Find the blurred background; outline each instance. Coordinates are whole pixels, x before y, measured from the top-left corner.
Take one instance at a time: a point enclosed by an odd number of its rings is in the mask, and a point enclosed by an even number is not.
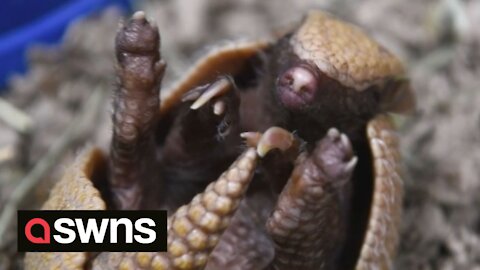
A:
[[[480,29],[480,0],[421,0],[415,1],[393,0],[311,0],[289,1],[221,0],[107,1],[24,1],[4,1],[8,8],[1,8],[0,40],[0,269],[21,269],[22,254],[16,254],[16,209],[38,209],[46,198],[50,189],[81,148],[88,144],[95,144],[107,149],[111,130],[110,115],[110,98],[113,87],[113,40],[119,21],[133,10],[142,10],[158,23],[162,38],[162,53],[168,64],[165,86],[185,71],[201,53],[213,45],[226,40],[263,38],[289,27],[300,19],[307,10],[314,8],[327,10],[364,28],[405,62],[418,100],[418,108],[414,115],[404,121],[400,132],[406,171],[406,195],[401,231],[401,245],[395,269],[437,269],[480,270]],[[23,19],[16,17],[23,12],[27,13]]]

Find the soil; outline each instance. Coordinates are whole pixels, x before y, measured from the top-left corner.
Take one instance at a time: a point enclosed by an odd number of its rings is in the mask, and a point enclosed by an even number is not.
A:
[[[393,0],[365,0],[352,2],[344,0],[260,1],[248,0],[213,1],[199,0],[144,1],[137,1],[135,9],[142,9],[158,23],[162,36],[162,53],[168,64],[166,86],[193,64],[194,59],[212,45],[227,41],[262,38],[281,32],[300,20],[308,9],[320,8],[361,26],[403,60],[408,68],[412,85],[417,97],[417,109],[413,115],[401,120],[400,135],[406,172],[404,211],[401,227],[401,242],[394,269],[435,269],[480,270],[480,164],[480,32],[477,27],[480,23],[480,0],[429,0],[415,1]],[[60,47],[33,46],[29,53],[30,69],[27,74],[13,77],[3,98],[18,108],[33,121],[32,133],[22,134],[0,121],[0,212],[4,207],[14,190],[31,169],[40,161],[82,110],[92,93],[100,90],[108,97],[101,99],[98,115],[73,139],[48,171],[18,205],[19,209],[38,209],[48,195],[49,190],[78,151],[87,144],[97,144],[107,150],[111,130],[109,94],[113,87],[113,43],[115,32],[122,15],[113,9],[71,25]],[[0,247],[0,269],[21,269],[22,254],[16,254],[16,224],[10,224]]]

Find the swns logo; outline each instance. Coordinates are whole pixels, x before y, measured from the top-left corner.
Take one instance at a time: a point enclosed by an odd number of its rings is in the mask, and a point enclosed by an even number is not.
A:
[[[92,251],[96,252],[103,251],[152,251],[161,252],[167,250],[167,211],[18,211],[18,252],[69,252]]]

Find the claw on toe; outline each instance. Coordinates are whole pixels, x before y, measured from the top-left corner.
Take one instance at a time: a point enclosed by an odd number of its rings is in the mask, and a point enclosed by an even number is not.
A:
[[[256,148],[262,136],[262,133],[258,132],[244,132],[240,134],[241,138],[243,138],[244,139],[247,146]]]
[[[130,53],[136,54],[155,53],[159,51],[159,37],[158,28],[155,23],[150,20],[150,23],[146,18],[144,11],[137,11],[132,17],[132,18],[122,25],[116,38],[116,42],[117,50]],[[121,57],[123,55],[117,53],[117,57]]]
[[[353,156],[355,157],[352,157],[345,167],[344,170],[347,173],[352,172],[354,169],[358,161],[358,160],[357,156]]]
[[[260,157],[264,157],[268,152],[274,149],[278,149],[282,151],[285,151],[293,147],[296,142],[296,140],[292,133],[284,129],[277,127],[271,127],[264,133],[259,142],[257,146],[257,153]]]
[[[339,133],[338,129],[334,128],[330,128],[327,133],[327,134],[330,138],[335,139],[339,137],[340,135],[340,131]]]
[[[204,90],[202,92],[190,107],[191,110],[196,110],[203,106],[208,102],[214,98],[225,94],[232,89],[233,84],[230,78],[226,77],[222,77],[210,85]],[[183,99],[186,100],[193,99],[197,94],[192,93],[191,96],[187,94]],[[219,110],[217,107],[217,113]],[[214,111],[215,113],[215,106]]]
[[[224,101],[218,101],[214,103],[213,110],[214,114],[219,116],[224,114],[226,109],[226,105]]]
[[[290,132],[282,128],[278,127],[272,127],[263,133],[256,132],[245,132],[241,134],[241,137],[245,139],[247,144],[252,147],[256,146],[257,154],[261,157],[266,156],[270,151],[274,149],[278,149],[283,152],[287,151],[291,149],[295,149],[299,147],[299,142],[297,138]]]
[[[317,145],[315,152],[318,166],[322,166],[323,170],[321,170],[327,174],[327,178],[331,179],[335,179],[335,185],[342,186],[345,181],[341,181],[337,179],[348,180],[353,172],[358,162],[358,158],[354,153],[352,145],[347,135],[334,128],[330,128],[327,132],[326,136]]]
[[[139,20],[144,20],[146,19],[144,11],[139,11],[135,12],[132,16],[132,19]]]
[[[341,134],[340,137],[341,141],[343,145],[346,149],[351,149],[351,145],[350,141],[346,135],[345,134]]]
[[[350,141],[346,134],[342,133],[337,129],[333,127],[327,131],[327,135],[331,140],[335,141],[339,141],[344,149],[345,149],[348,154],[346,155],[348,156],[352,155],[352,146]],[[353,167],[354,167],[356,163],[356,159],[354,163],[352,166]],[[353,157],[352,160],[350,161],[353,161]]]

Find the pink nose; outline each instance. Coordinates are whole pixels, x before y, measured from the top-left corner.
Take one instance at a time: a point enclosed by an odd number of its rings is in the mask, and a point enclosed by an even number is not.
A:
[[[310,104],[314,101],[316,92],[319,85],[318,79],[313,72],[313,71],[306,67],[298,65],[290,68],[281,75],[277,83],[277,92],[281,101],[287,108],[295,110],[296,109],[300,109]]]
[[[284,75],[285,81],[289,86],[292,91],[299,93],[306,91],[312,91],[316,86],[316,80],[315,76],[311,72],[311,71],[303,67],[295,67],[288,70]]]

